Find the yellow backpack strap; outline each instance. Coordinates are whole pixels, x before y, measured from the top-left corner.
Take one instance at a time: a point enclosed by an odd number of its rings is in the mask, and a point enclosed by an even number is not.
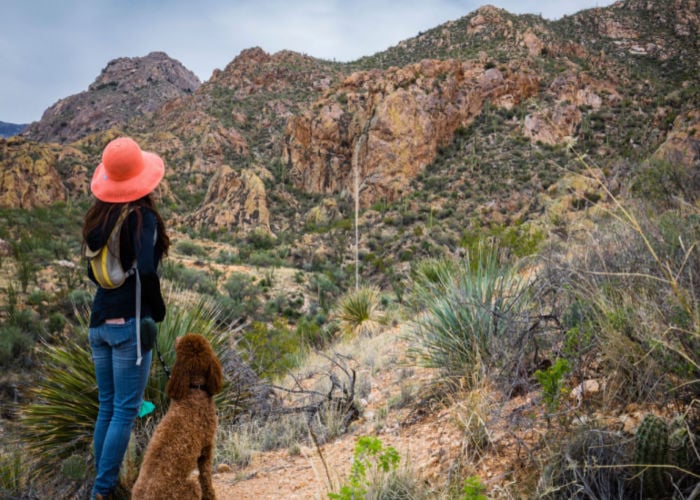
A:
[[[122,269],[120,255],[120,232],[125,219],[132,210],[127,204],[123,208],[117,219],[105,245],[97,250],[87,248],[85,254],[89,260],[90,266],[97,282],[104,288],[112,289],[121,286],[126,278],[134,273],[133,265],[131,269],[125,271]],[[113,279],[113,276],[117,276],[121,279],[116,283]],[[115,257],[110,259],[110,254]],[[117,269],[113,268],[118,265]]]

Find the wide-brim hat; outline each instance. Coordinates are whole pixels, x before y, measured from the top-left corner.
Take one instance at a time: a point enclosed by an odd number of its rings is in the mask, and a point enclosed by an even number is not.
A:
[[[91,190],[95,197],[104,202],[123,203],[134,201],[152,192],[157,186],[164,176],[164,162],[157,154],[141,150],[140,146],[132,139],[128,137],[121,137],[111,141],[105,148],[102,155],[102,161],[97,167],[93,175],[91,183]]]

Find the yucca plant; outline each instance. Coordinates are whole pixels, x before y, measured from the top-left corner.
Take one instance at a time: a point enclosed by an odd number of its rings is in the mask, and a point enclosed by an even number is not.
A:
[[[416,342],[413,352],[424,365],[442,370],[449,377],[473,376],[484,367],[496,352],[497,345],[502,346],[503,337],[512,330],[528,305],[526,293],[528,282],[518,276],[516,267],[500,260],[498,248],[481,244],[475,253],[454,261],[434,262],[427,266],[419,265],[413,293],[412,303],[416,317],[412,329]]]
[[[87,335],[87,328],[76,328],[70,339],[55,345],[44,344],[40,350],[39,358],[42,363],[42,376],[38,377],[29,395],[30,403],[22,410],[19,431],[20,443],[26,448],[31,480],[44,484],[59,484],[71,481],[62,477],[63,463],[81,456],[87,472],[91,454],[92,436],[98,409],[98,397],[96,380]]]
[[[350,335],[371,335],[375,334],[380,330],[384,320],[384,316],[380,308],[380,293],[378,289],[372,286],[362,286],[356,289],[351,289],[339,298],[336,308],[336,316],[340,324],[341,331]]]
[[[63,343],[52,345],[44,344],[39,355],[43,370],[29,397],[31,402],[22,409],[19,430],[19,444],[26,447],[32,482],[50,485],[76,481],[75,463],[84,463],[84,478],[91,470],[92,438],[98,410],[98,398],[96,381],[88,339],[88,329],[82,314],[83,322]],[[226,364],[232,355],[228,330],[217,325],[217,309],[211,298],[200,298],[171,289],[167,302],[171,304],[165,319],[159,326],[158,346],[167,367],[172,368],[174,361],[174,342],[176,337],[189,333],[199,333],[208,338],[222,363]],[[146,420],[138,422],[134,432],[147,434],[167,410],[168,400],[165,391],[167,376],[154,352],[150,379],[146,390],[145,399],[154,403],[157,410]],[[225,383],[224,391],[216,396],[217,406],[223,414],[236,413],[238,404],[246,398],[240,394],[247,389]],[[145,435],[137,439],[142,448],[147,440]],[[69,464],[70,474],[65,474],[65,464]]]

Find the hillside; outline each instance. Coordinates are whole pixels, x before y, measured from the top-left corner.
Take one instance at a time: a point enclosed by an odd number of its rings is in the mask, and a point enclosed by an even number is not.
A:
[[[261,379],[237,387],[246,408],[223,409],[216,489],[226,498],[315,498],[347,482],[357,439],[371,434],[400,451],[403,475],[375,477],[412,490],[408,498],[474,498],[484,487],[489,498],[691,498],[699,493],[698,423],[700,324],[697,283],[700,206],[700,14],[696,0],[625,0],[553,21],[486,6],[357,61],[336,64],[284,50],[270,55],[256,46],[242,52],[204,83],[164,52],[110,61],[88,90],[61,100],[19,136],[0,140],[0,298],[1,433],[23,433],[20,414],[32,400],[30,377],[49,367],[39,341],[60,346],[81,332],[80,310],[91,298],[79,255],[79,221],[90,201],[88,181],[107,141],[126,133],[167,162],[161,204],[175,245],[161,272],[175,306],[191,307],[200,300],[217,304],[216,334],[225,336],[239,355],[227,367],[243,362]],[[357,372],[357,384],[340,415],[329,416],[308,390],[347,377],[349,365]],[[349,327],[342,305],[359,285],[378,289],[365,323]],[[643,455],[647,425],[660,429],[660,457]],[[90,459],[59,487],[81,494]],[[285,419],[310,401],[319,406],[307,422]],[[56,459],[66,468],[73,455],[63,448]],[[492,287],[479,293],[469,287],[484,280]],[[286,423],[288,434],[273,426]]]

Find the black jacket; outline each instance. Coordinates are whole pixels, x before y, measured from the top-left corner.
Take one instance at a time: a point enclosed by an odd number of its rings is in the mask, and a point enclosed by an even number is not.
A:
[[[157,270],[161,257],[154,244],[157,227],[156,216],[149,210],[143,207],[134,209],[128,216],[122,227],[120,238],[120,256],[124,269],[129,269],[136,256],[142,289],[141,300],[141,317],[150,316],[158,323],[164,319],[166,310],[161,291]],[[105,289],[98,286],[93,302],[89,326],[94,327],[101,325],[106,319],[119,318],[129,319],[135,317],[135,303],[136,277],[132,274],[121,287],[114,289]],[[90,233],[86,242],[89,248],[94,249],[101,248],[106,242],[114,223],[110,223],[108,231],[104,232],[99,228]],[[137,215],[135,210],[140,210],[142,214],[142,225],[140,234],[137,234]],[[96,283],[92,270],[88,264],[88,277]]]

